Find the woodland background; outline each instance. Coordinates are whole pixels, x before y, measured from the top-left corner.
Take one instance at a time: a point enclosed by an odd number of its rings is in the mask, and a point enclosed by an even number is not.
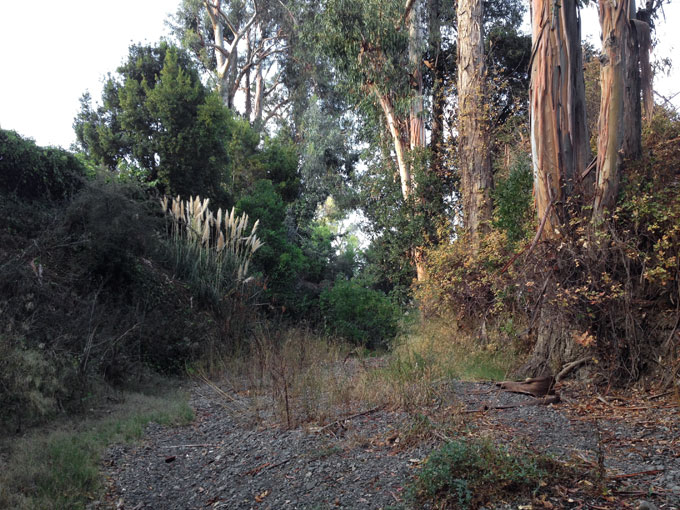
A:
[[[183,0],[171,20],[174,38],[151,45],[131,45],[127,59],[109,75],[99,98],[84,95],[74,126],[78,141],[72,151],[41,147],[11,131],[0,131],[0,424],[13,432],[83,408],[104,387],[121,387],[154,372],[178,375],[199,366],[212,375],[226,369],[228,360],[257,352],[272,330],[310,331],[322,342],[340,342],[357,354],[401,348],[411,360],[425,356],[422,345],[408,342],[427,330],[436,344],[464,345],[467,353],[510,359],[503,370],[532,376],[556,372],[573,361],[598,384],[625,384],[652,380],[664,387],[678,385],[680,300],[680,122],[669,102],[654,93],[652,77],[670,63],[649,58],[663,2],[599,4],[604,46],[600,53],[581,43],[578,2],[531,1],[532,35],[517,30],[528,7],[520,0],[443,2],[439,0],[207,1]],[[361,219],[361,229],[348,229],[348,217]]]

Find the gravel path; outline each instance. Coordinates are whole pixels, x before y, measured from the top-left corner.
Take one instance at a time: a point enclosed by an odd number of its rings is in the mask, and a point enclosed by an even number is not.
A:
[[[335,508],[368,509],[403,508],[404,490],[429,452],[443,440],[435,434],[415,442],[407,432],[414,419],[405,412],[379,409],[323,429],[303,426],[289,431],[272,425],[248,426],[234,401],[226,402],[208,386],[196,385],[190,392],[197,419],[188,427],[172,428],[149,425],[142,443],[111,447],[105,459],[109,493],[104,501],[94,503],[91,508],[148,509],[328,509]],[[544,508],[636,508],[640,497],[655,503],[659,509],[680,508],[680,450],[678,408],[660,399],[636,401],[636,405],[624,405],[615,400],[604,402],[567,389],[563,393],[564,402],[555,406],[526,405],[532,397],[498,391],[492,384],[455,382],[452,388],[458,397],[458,410],[470,434],[489,437],[498,442],[512,442],[596,469],[600,458],[610,479],[608,497],[585,502],[578,497],[578,488],[558,488]],[[500,504],[494,508],[518,508],[517,504]],[[596,482],[585,475],[584,487]],[[520,406],[494,410],[494,406]]]

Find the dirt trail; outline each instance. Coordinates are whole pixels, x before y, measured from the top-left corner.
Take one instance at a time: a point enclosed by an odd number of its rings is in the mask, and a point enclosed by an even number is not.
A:
[[[247,423],[237,400],[226,401],[205,384],[191,388],[191,402],[196,412],[196,422],[182,428],[149,427],[141,444],[111,447],[105,460],[108,488],[105,500],[93,503],[92,508],[153,509],[227,508],[232,509],[374,509],[403,508],[405,487],[415,474],[425,456],[446,438],[436,431],[413,441],[413,417],[404,412],[379,409],[323,429],[305,426],[285,431],[267,419],[258,426]],[[549,453],[584,468],[584,478],[570,487],[557,487],[545,503],[533,502],[532,508],[636,508],[640,499],[654,502],[659,509],[680,508],[680,445],[678,408],[664,398],[648,399],[649,395],[637,395],[625,401],[587,396],[588,392],[562,389],[563,402],[555,406],[525,405],[532,397],[499,391],[490,383],[452,382],[458,403],[451,402],[451,412],[463,417],[468,434],[492,438],[496,442],[521,444],[541,453]],[[609,494],[596,498],[592,496],[600,461],[605,465]],[[493,508],[517,508],[517,504],[500,503]],[[446,412],[448,403],[440,403],[440,412]]]

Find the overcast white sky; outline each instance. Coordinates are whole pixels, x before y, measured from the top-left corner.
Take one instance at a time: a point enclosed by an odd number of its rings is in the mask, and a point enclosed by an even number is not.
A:
[[[119,0],[115,1],[89,0],[44,0],[18,1],[2,0],[0,6],[0,126],[4,129],[11,129],[34,139],[41,145],[56,145],[68,148],[74,140],[72,121],[79,109],[79,97],[88,89],[96,100],[100,97],[102,81],[106,73],[114,71],[127,55],[127,48],[131,43],[144,42],[154,43],[168,33],[164,23],[168,15],[176,10],[180,0]],[[656,50],[657,54],[676,58],[676,70],[671,78],[657,77],[656,88],[666,96],[680,92],[680,55],[676,57],[680,44],[680,31],[671,20],[680,20],[680,2],[675,0],[665,8],[667,22],[660,24],[657,34],[662,43]],[[584,13],[584,34],[589,32],[594,43],[600,41],[595,7],[589,7]],[[680,96],[676,96],[674,104],[680,108]]]

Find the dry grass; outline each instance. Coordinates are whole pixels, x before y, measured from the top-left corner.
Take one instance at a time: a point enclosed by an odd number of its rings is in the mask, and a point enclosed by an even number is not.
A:
[[[363,373],[355,384],[363,399],[375,403],[382,403],[409,410],[414,410],[432,405],[439,406],[444,402],[450,402],[452,398],[450,381],[455,379],[464,380],[503,380],[517,363],[514,354],[509,347],[503,348],[494,343],[481,346],[474,340],[457,331],[451,326],[436,322],[424,322],[419,324],[409,333],[401,338],[388,357],[384,365]]]
[[[210,384],[227,402],[230,408],[253,423],[273,418],[283,426],[289,428],[313,421],[322,422],[332,417],[337,410],[349,409],[353,398],[351,373],[343,369],[350,347],[338,341],[317,335],[307,328],[299,327],[277,327],[270,324],[261,324],[253,336],[249,351],[222,361],[222,375],[217,382],[210,382],[206,370],[198,368],[199,377]]]
[[[305,328],[262,326],[254,337],[249,353],[223,360],[221,381],[209,383],[223,396],[229,407],[252,422],[261,422],[273,418],[281,425],[289,428],[305,423],[324,424],[357,411],[377,407],[405,410],[415,418],[407,433],[414,437],[424,434],[440,434],[457,423],[458,407],[451,383],[452,379],[481,380],[496,380],[504,378],[516,362],[510,351],[491,348],[474,348],[472,341],[455,336],[442,324],[420,325],[400,342],[391,353],[377,356],[316,334]],[[209,378],[202,372],[205,382]]]

